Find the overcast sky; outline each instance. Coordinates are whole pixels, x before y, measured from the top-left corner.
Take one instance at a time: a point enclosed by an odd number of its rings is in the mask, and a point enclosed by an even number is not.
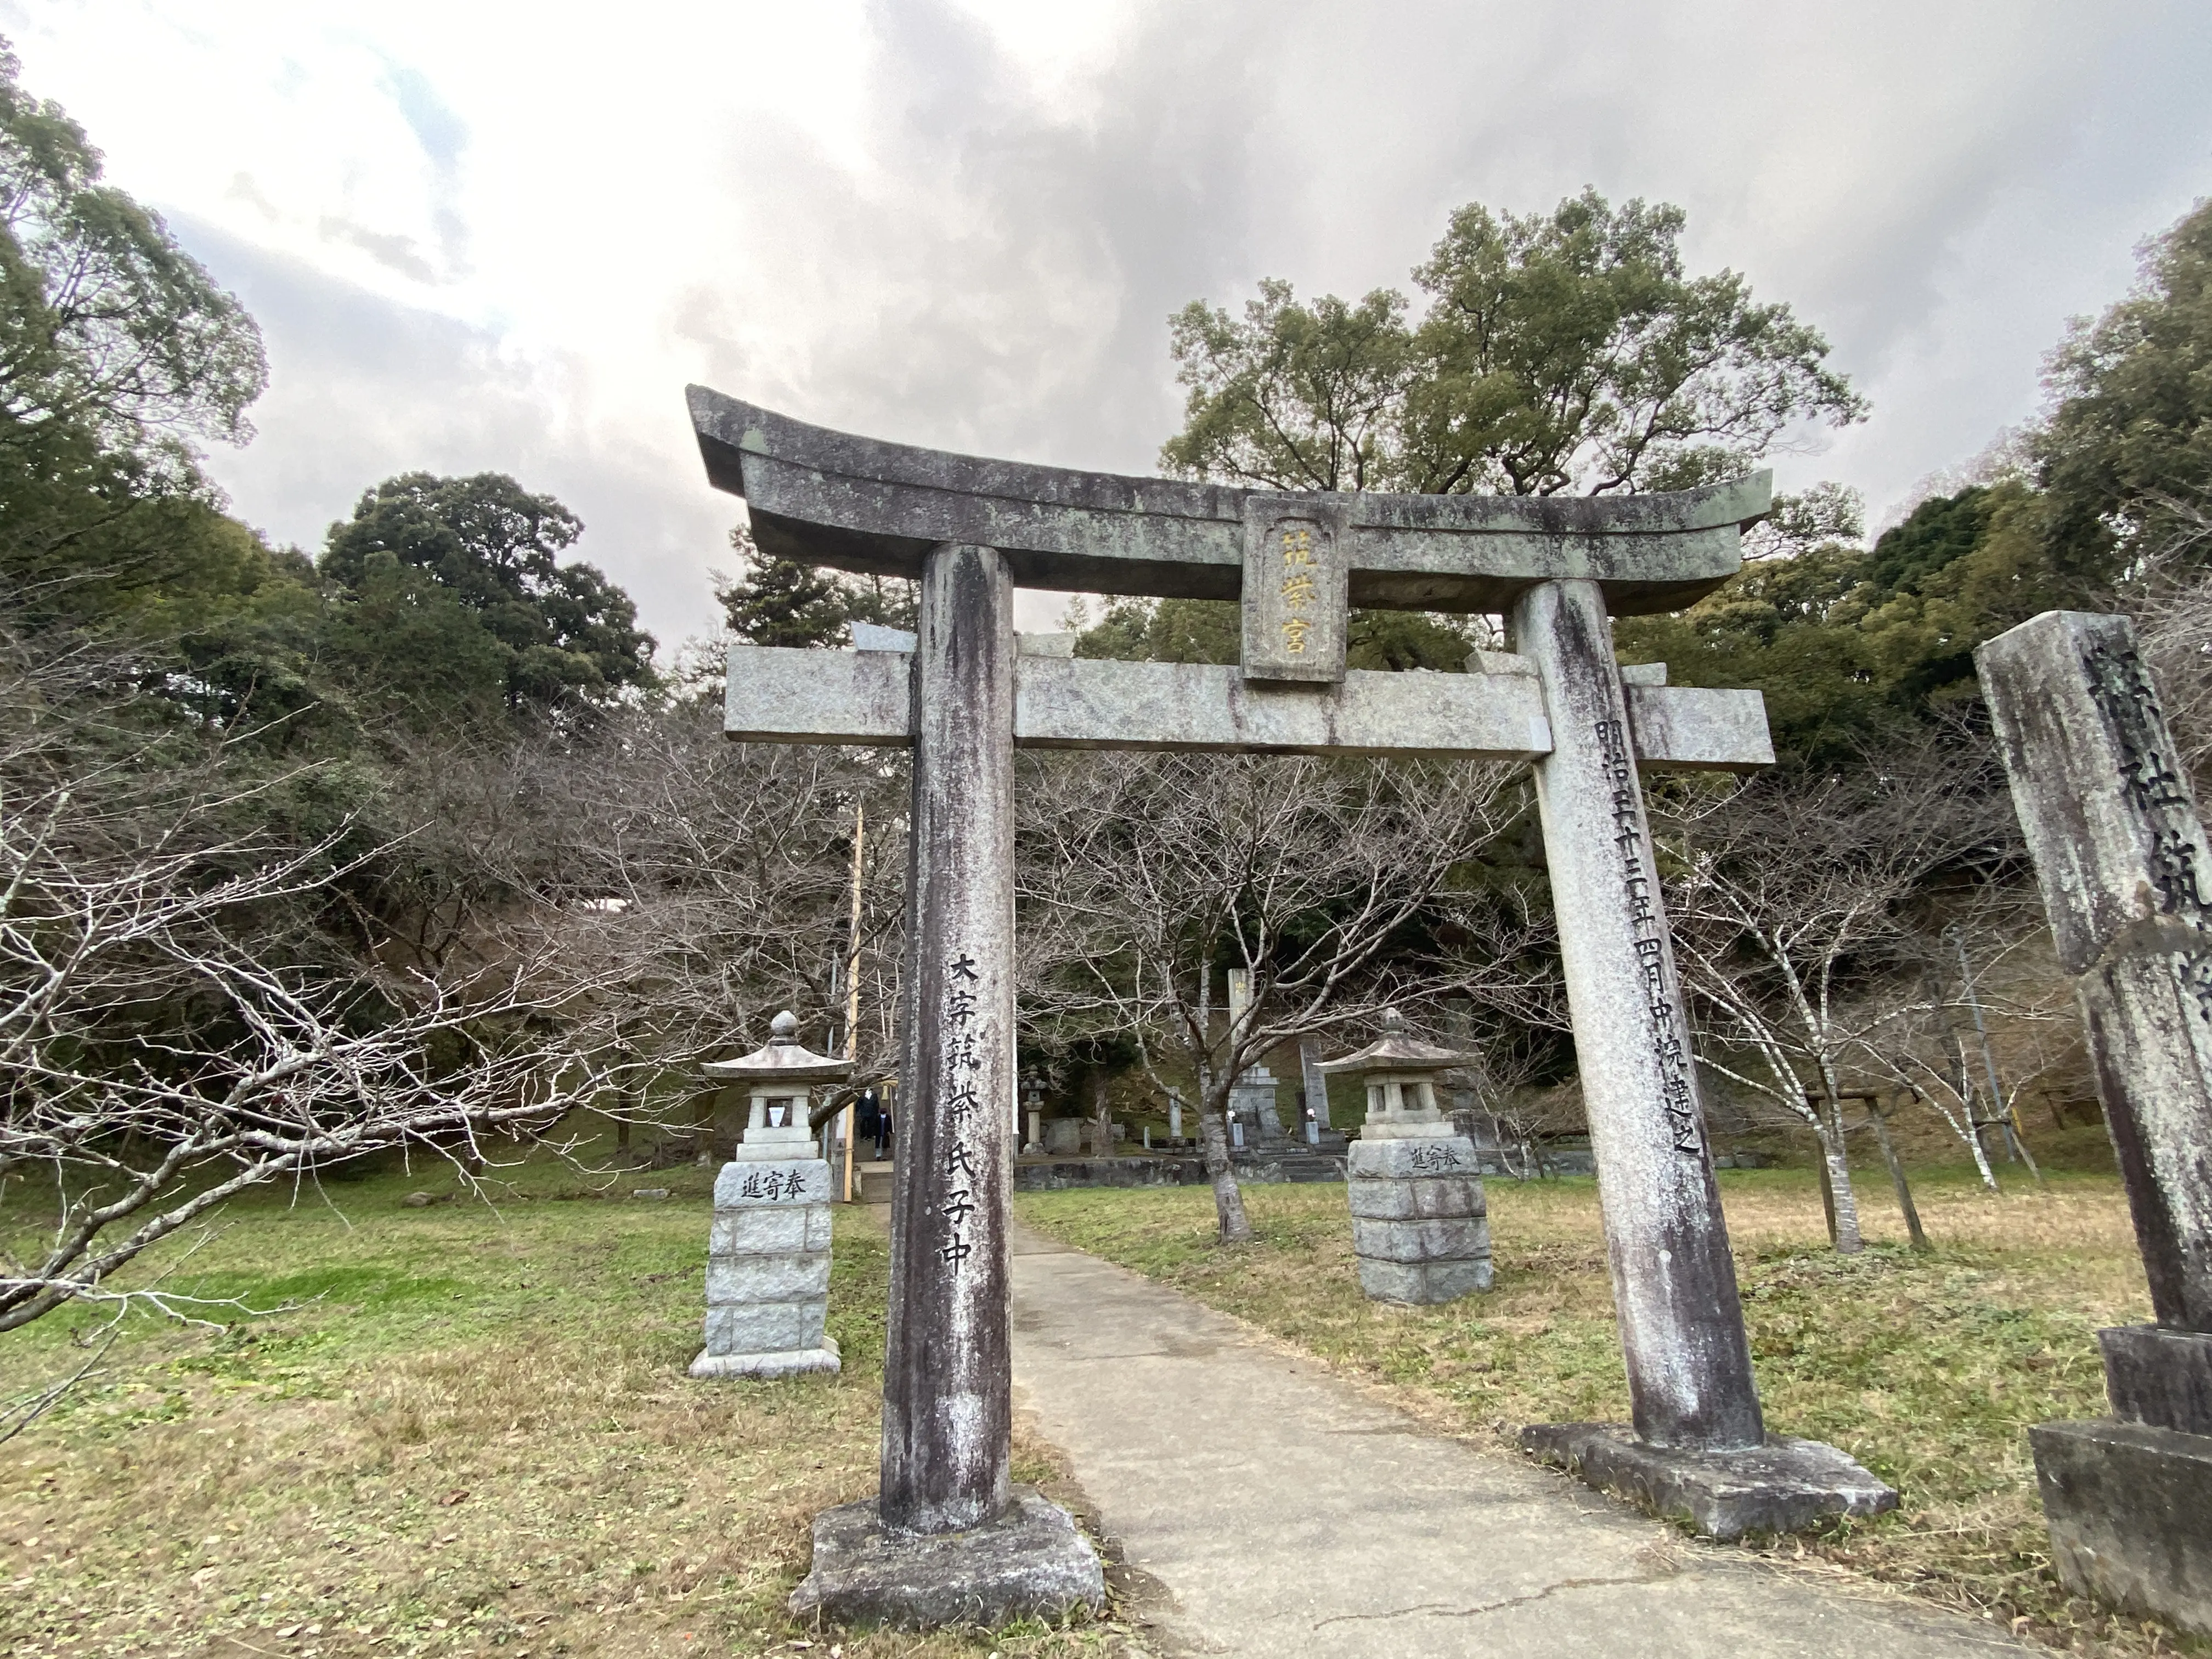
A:
[[[29,88],[62,102],[106,152],[112,179],[152,205],[261,323],[274,376],[251,447],[211,458],[242,517],[311,550],[368,483],[402,470],[502,471],[570,504],[588,524],[580,551],[631,590],[664,645],[713,625],[708,569],[726,563],[734,506],[706,487],[680,397],[694,379],[816,422],[888,438],[1071,465],[1146,472],[1179,416],[1164,319],[1194,296],[1235,305],[1265,276],[1349,296],[1407,280],[1460,203],[1538,211],[1583,187],[1681,204],[1692,269],[1735,268],[1821,328],[1875,410],[1869,422],[1777,465],[1784,487],[1834,477],[1862,488],[1875,516],[2037,409],[2040,362],[2071,315],[2102,308],[2133,280],[2135,246],[2212,190],[2212,5],[2057,0],[1417,4],[1023,0],[601,4],[0,0]],[[1058,613],[1056,598],[1024,605],[1032,626]]]

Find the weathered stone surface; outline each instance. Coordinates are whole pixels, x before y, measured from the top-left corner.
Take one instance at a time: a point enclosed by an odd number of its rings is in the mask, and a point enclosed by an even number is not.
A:
[[[1418,1305],[1443,1304],[1490,1290],[1493,1276],[1492,1260],[1486,1255],[1461,1261],[1399,1261],[1361,1256],[1356,1264],[1363,1292],[1370,1299]]]
[[[789,1601],[796,1617],[818,1616],[839,1624],[926,1629],[967,1623],[992,1628],[1023,1618],[1057,1620],[1080,1607],[1096,1610],[1103,1605],[1104,1588],[1102,1563],[1067,1514],[1030,1487],[1013,1487],[1005,1514],[968,1529],[927,1534],[887,1529],[872,1500],[831,1509],[815,1518],[811,1569]]]
[[[1197,1184],[1205,1181],[1202,1161],[1195,1158],[1131,1157],[1107,1158],[1087,1158],[1069,1162],[1017,1162],[1013,1172],[1013,1191],[1021,1192],[1096,1188],[1127,1188]]]
[[[1772,765],[1774,752],[1762,696],[1718,689],[1664,686],[1662,665],[1650,665],[1662,670],[1656,684],[1627,684],[1624,688],[1634,753],[1644,766],[1663,770],[1746,772]]]
[[[1241,665],[1247,679],[1331,684],[1344,678],[1347,633],[1346,573],[1349,554],[1350,497],[1254,492],[1242,501],[1245,532],[1243,583]]]
[[[2147,1325],[2100,1329],[2112,1415],[2117,1419],[2161,1427],[2195,1436],[2212,1437],[2212,1336]]]
[[[786,1302],[827,1297],[831,1258],[825,1250],[780,1255],[750,1255],[727,1257],[709,1255],[706,1278],[707,1300],[710,1307],[751,1302]]]
[[[1293,1142],[1285,1142],[1281,1151],[1255,1149],[1233,1154],[1231,1162],[1237,1178],[1240,1182],[1263,1184],[1321,1184],[1346,1180],[1345,1159],[1324,1152],[1309,1152]]]
[[[1352,1224],[1355,1255],[1360,1258],[1407,1262],[1487,1257],[1491,1248],[1486,1219],[1478,1217],[1469,1218],[1419,1220],[1379,1220],[1355,1218]]]
[[[2194,949],[2160,950],[2154,941],[2095,966],[2075,981],[2091,1063],[2109,1131],[2123,1174],[2156,1318],[2160,1324],[2212,1333],[2212,932],[2197,933]],[[2184,932],[2169,924],[2167,935]]]
[[[890,1285],[884,1373],[880,1505],[884,1525],[905,1532],[955,1532],[999,1516],[1006,1508],[1012,1416],[1008,1330],[1010,1192],[1015,1097],[1012,712],[1015,674],[1012,586],[1004,560],[989,546],[934,547],[921,564],[911,718],[916,736],[910,815],[905,1041],[894,1176]]]
[[[2201,920],[2212,857],[2156,693],[2136,649],[2132,625],[2124,617],[2053,611],[2036,617],[1978,647],[1974,654],[2023,830],[2034,861],[2060,963],[2069,974],[2085,973],[2125,936],[2173,918],[2190,924]]]
[[[840,1352],[834,1339],[824,1335],[820,1347],[759,1353],[715,1354],[704,1351],[692,1361],[689,1375],[700,1379],[754,1378],[767,1380],[810,1374],[837,1374],[841,1369]]]
[[[1397,1123],[1388,1138],[1377,1139],[1374,1123],[1348,1149],[1347,1199],[1352,1218],[1353,1245],[1362,1290],[1372,1299],[1420,1304],[1441,1304],[1488,1289],[1492,1279],[1486,1207],[1474,1146],[1447,1121]]]
[[[966,543],[1002,549],[1014,582],[1024,587],[1227,599],[1240,596],[1244,568],[1244,489],[1021,465],[896,445],[817,428],[695,386],[686,394],[710,482],[746,499],[756,538],[764,553],[867,573],[915,576],[933,545]],[[1504,611],[1529,583],[1573,576],[1599,580],[1619,615],[1676,610],[1713,588],[1740,566],[1739,526],[1765,515],[1771,503],[1771,473],[1671,495],[1504,497],[1364,494],[1300,496],[1309,510],[1342,509],[1349,528],[1348,596],[1351,605],[1484,611]]]
[[[1512,613],[1514,649],[1535,662],[1553,730],[1554,749],[1534,769],[1587,1117],[1600,1175],[1599,1194],[1636,1431],[1655,1446],[1757,1449],[1765,1439],[1734,1268],[1708,1146],[1680,981],[1676,974],[1603,597],[1595,581],[1546,582],[1523,594]]]
[[[771,1160],[733,1161],[724,1164],[716,1179],[714,1202],[717,1212],[757,1206],[795,1209],[801,1206],[828,1205],[832,1196],[829,1164],[819,1158]]]
[[[801,1205],[792,1206],[763,1205],[734,1209],[716,1215],[710,1224],[709,1255],[720,1256],[830,1250],[832,1240],[831,1212],[829,1205]]]
[[[1353,1217],[1381,1220],[1443,1219],[1486,1216],[1487,1202],[1480,1182],[1469,1176],[1380,1180],[1354,1178],[1348,1182],[1349,1206]]]
[[[2021,825],[2033,857],[2061,966],[2075,975],[2101,1101],[2122,1168],[2159,1325],[2212,1333],[2212,854],[2154,684],[2136,649],[2132,624],[2124,617],[2052,611],[2043,614],[1978,647],[1975,656]]]
[[[1662,1516],[1686,1518],[1699,1533],[1727,1542],[1753,1533],[1780,1534],[1803,1530],[1833,1516],[1875,1515],[1896,1508],[1899,1495],[1841,1451],[1820,1443],[1772,1436],[1751,1448],[1715,1451],[1661,1448],[1641,1439],[1627,1425],[1587,1423],[1532,1425],[1521,1431],[1522,1449],[1541,1461],[1574,1474],[1589,1484],[1635,1501]]]
[[[1475,1173],[1476,1156],[1473,1146],[1447,1123],[1435,1126],[1441,1133],[1427,1137],[1363,1138],[1350,1144],[1346,1157],[1347,1174],[1352,1180],[1421,1179],[1453,1176],[1469,1176]]]
[[[1413,752],[1456,757],[1518,758],[1547,752],[1552,740],[1540,688],[1530,677],[1348,671],[1335,687],[1249,684],[1234,666],[1024,657],[1018,666],[1015,720],[1016,746],[1364,755]],[[908,657],[897,653],[734,647],[726,686],[725,733],[735,740],[906,746],[912,743]],[[1638,686],[1627,690],[1638,761],[1652,769],[1750,770],[1772,763],[1762,696],[1758,692]]]
[[[705,1320],[706,1352],[711,1356],[814,1349],[823,1346],[825,1334],[826,1297],[780,1303],[756,1302],[709,1307]]]
[[[2029,1430],[2057,1574],[2071,1589],[2201,1634],[2212,1635],[2212,1438],[2136,1423],[2093,1421],[2043,1424]]]

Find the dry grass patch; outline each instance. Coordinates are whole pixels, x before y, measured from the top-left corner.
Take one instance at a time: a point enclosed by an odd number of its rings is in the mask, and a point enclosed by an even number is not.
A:
[[[301,1306],[213,1340],[147,1328],[109,1373],[0,1452],[0,1654],[303,1656],[307,1659],[419,1654],[651,1656],[811,1651],[842,1656],[1097,1654],[1121,1650],[1115,1627],[854,1637],[799,1627],[781,1610],[807,1561],[811,1516],[875,1487],[886,1249],[879,1229],[840,1214],[830,1318],[848,1364],[843,1377],[774,1383],[694,1382],[683,1371],[697,1345],[708,1185],[703,1171],[652,1176],[672,1198],[551,1200],[567,1182],[551,1170],[529,1172],[495,1212],[464,1201],[418,1211],[398,1204],[416,1179],[364,1180],[296,1208],[272,1196],[232,1208],[227,1231],[191,1260],[186,1289]],[[0,1390],[13,1392],[64,1360],[67,1331],[51,1320],[0,1340]],[[1018,1478],[1050,1482],[1058,1472],[1048,1447],[1017,1446]]]
[[[1935,1251],[1912,1255],[1881,1190],[1863,1196],[1875,1245],[1856,1260],[1827,1250],[1816,1188],[1808,1173],[1723,1171],[1723,1189],[1763,1396],[1771,1429],[1838,1443],[1902,1491],[1898,1516],[1840,1528],[1808,1547],[1819,1557],[2081,1652],[2212,1652],[2161,1630],[2118,1620],[2062,1590],[2052,1576],[2025,1428],[2036,1421],[2102,1414],[2105,1399],[2095,1328],[2148,1317],[2142,1273],[2117,1177],[2068,1174],[1993,1199],[1954,1175],[1922,1178],[1915,1188]],[[1023,1218],[1069,1243],[1172,1285],[1361,1378],[1392,1388],[1406,1407],[1444,1431],[1509,1438],[1525,1422],[1626,1418],[1627,1405],[1593,1182],[1487,1182],[1498,1274],[1492,1294],[1438,1310],[1370,1304],[1358,1290],[1342,1186],[1246,1188],[1257,1243],[1235,1250],[1214,1245],[1212,1196],[1203,1189],[1071,1192],[1021,1196]]]

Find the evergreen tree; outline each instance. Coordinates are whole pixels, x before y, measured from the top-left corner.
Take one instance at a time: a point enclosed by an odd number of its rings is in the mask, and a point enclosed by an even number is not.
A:
[[[434,587],[412,583],[413,603],[461,606],[486,639],[462,647],[449,622],[436,623],[434,636],[448,641],[470,664],[496,655],[505,706],[544,709],[604,701],[624,689],[653,684],[652,638],[636,627],[635,602],[592,565],[559,560],[584,529],[580,519],[551,496],[529,494],[508,476],[490,472],[455,479],[417,472],[391,478],[362,495],[351,520],[332,525],[319,568],[347,592],[350,604],[338,629],[356,639],[397,617],[389,606],[398,568],[418,571]],[[428,635],[410,624],[391,641],[395,662]]]
[[[2051,498],[2054,566],[2079,589],[2111,582],[2177,522],[2177,514],[2212,499],[2212,201],[2208,199],[2146,246],[2137,291],[2091,323],[2078,323],[2053,356],[2047,383],[2056,403],[2033,441],[2039,479]]]
[[[894,579],[850,576],[790,559],[762,556],[743,526],[731,532],[731,541],[741,561],[736,577],[716,574],[714,590],[732,635],[760,646],[823,649],[850,644],[849,623],[857,621],[910,629],[915,626],[915,604],[912,582]]]

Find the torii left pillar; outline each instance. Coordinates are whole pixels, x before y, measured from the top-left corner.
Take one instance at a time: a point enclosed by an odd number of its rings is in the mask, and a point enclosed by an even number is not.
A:
[[[1032,1490],[1011,1486],[1010,1203],[1015,1091],[1012,773],[1016,659],[1012,583],[1000,552],[986,546],[939,544],[923,560],[910,684],[913,761],[902,1109],[896,1159],[879,1498],[834,1509],[816,1518],[812,1567],[791,1606],[849,1623],[996,1625],[1103,1602],[1103,1567],[1068,1514]]]

